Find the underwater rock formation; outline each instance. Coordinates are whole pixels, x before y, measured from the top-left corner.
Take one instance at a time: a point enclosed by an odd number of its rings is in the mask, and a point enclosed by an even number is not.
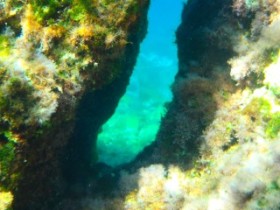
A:
[[[10,1],[6,4],[1,3],[0,21],[1,25],[0,48],[0,105],[1,125],[0,158],[1,170],[0,207],[7,208],[14,196],[14,209],[43,209],[55,205],[54,209],[131,209],[240,210],[276,210],[280,208],[280,76],[280,0],[261,1],[257,0],[190,0],[186,3],[182,16],[182,22],[177,31],[179,70],[172,88],[174,97],[164,118],[155,143],[143,151],[134,162],[120,168],[112,169],[103,165],[90,170],[90,157],[92,153],[84,148],[93,148],[88,138],[96,137],[99,127],[112,113],[120,95],[124,92],[138,49],[138,45],[145,31],[147,1],[96,1],[99,7],[85,7],[89,2],[68,0],[59,4],[55,1],[32,1],[28,4],[23,1]],[[83,194],[84,185],[74,187],[72,196],[66,197],[62,196],[69,183],[79,179],[85,180],[89,192]],[[99,183],[88,182],[90,173],[94,177],[95,171]],[[108,7],[115,9],[116,16],[106,16]],[[126,15],[118,22],[124,10]],[[66,173],[67,180],[63,178],[62,173]],[[91,23],[98,23],[94,28]]]
[[[81,209],[129,209],[216,210],[264,210],[276,210],[280,208],[280,167],[279,163],[280,153],[280,82],[279,78],[280,60],[280,24],[280,0],[267,1],[221,0],[190,0],[186,3],[182,16],[182,22],[177,31],[177,38],[179,62],[179,70],[173,88],[174,100],[169,104],[167,115],[163,118],[156,142],[150,146],[133,162],[119,171],[120,177],[113,190],[105,196],[88,196],[82,199],[64,201],[62,207],[77,206]]]
[[[27,0],[0,1],[0,207],[4,209],[10,205],[13,199],[13,209],[51,209],[53,204],[62,198],[67,186],[67,181],[75,181],[75,175],[86,178],[95,151],[91,150],[88,144],[94,144],[91,137],[96,135],[100,126],[107,120],[113,112],[119,99],[124,92],[134,65],[139,48],[139,44],[143,38],[146,32],[147,11],[149,0],[121,0],[117,1],[97,0],[68,0],[64,1],[50,0]],[[84,160],[82,167],[77,163]],[[74,155],[79,152],[78,156]]]
[[[156,143],[148,150],[152,155],[143,154],[136,164],[143,166],[139,170],[121,175],[122,184],[126,180],[131,184],[135,178],[134,186],[126,184],[125,209],[169,209],[220,210],[229,209],[233,210],[246,209],[250,210],[267,209],[280,209],[280,181],[280,167],[279,163],[280,151],[280,114],[279,82],[280,39],[280,0],[266,1],[220,0],[214,1],[188,0],[182,15],[182,23],[177,31],[178,54],[179,58],[179,71],[173,86],[174,100],[170,103],[168,112],[163,120]]]
[[[279,67],[280,53],[279,36],[280,0],[264,1],[222,0],[213,1],[189,0],[185,6],[182,16],[182,22],[177,31],[177,38],[179,62],[179,70],[173,88],[174,100],[169,104],[167,115],[163,118],[156,142],[139,155],[138,159],[125,168],[120,173],[120,179],[112,197],[100,198],[88,198],[78,202],[84,209],[96,207],[103,209],[147,209],[224,210],[228,209],[235,210],[243,209],[248,210],[276,210],[280,208],[280,167],[279,163],[280,151],[280,128]]]

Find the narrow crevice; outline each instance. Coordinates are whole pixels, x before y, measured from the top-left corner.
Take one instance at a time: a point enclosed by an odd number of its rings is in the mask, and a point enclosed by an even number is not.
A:
[[[155,140],[160,124],[161,117],[165,115],[166,109],[165,104],[172,100],[172,95],[170,87],[173,82],[178,69],[177,51],[175,41],[175,33],[176,29],[180,23],[180,15],[182,11],[183,2],[179,1],[168,1],[152,0],[148,16],[149,20],[148,33],[145,39],[141,45],[141,49],[138,58],[134,71],[130,79],[130,83],[113,116],[102,126],[102,130],[98,136],[98,140],[97,147],[99,155],[99,161],[109,165],[113,167],[117,167],[130,162],[147,146]],[[171,14],[163,18],[162,14]]]

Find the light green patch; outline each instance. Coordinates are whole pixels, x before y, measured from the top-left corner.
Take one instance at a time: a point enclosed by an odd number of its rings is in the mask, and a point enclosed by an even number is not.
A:
[[[266,127],[266,132],[267,136],[271,138],[275,138],[278,134],[280,130],[280,112],[278,112],[273,114],[272,113],[271,118],[268,123]]]
[[[273,181],[268,185],[267,189],[270,191],[271,190],[280,190],[280,186],[278,185],[277,181]]]
[[[276,97],[280,97],[280,86],[278,87],[271,87],[270,89],[272,92]]]
[[[11,50],[10,47],[11,44],[8,36],[2,35],[0,35],[0,57],[5,57],[9,55]]]
[[[273,63],[277,63],[279,58],[279,52],[275,50],[272,50],[270,53],[270,61]]]
[[[95,6],[96,2],[95,1],[85,0],[61,0],[63,1],[55,0],[32,0],[31,3],[35,16],[38,21],[42,23],[45,22],[50,23],[49,20],[57,20],[60,15],[64,16],[63,20],[67,17],[71,18],[68,20],[77,21],[85,20],[86,14],[93,14],[95,10]]]
[[[265,120],[269,118],[270,118],[271,106],[270,102],[266,99],[262,97],[255,97],[257,98],[253,98],[249,104],[244,108],[243,113],[251,117],[253,117],[258,120],[264,119]]]
[[[85,17],[86,11],[84,7],[79,5],[77,5],[73,6],[69,11],[68,9],[68,14],[71,19],[75,21],[79,21],[83,19],[85,19]]]
[[[226,130],[228,134],[229,132],[229,135],[232,131],[234,127],[234,125],[230,122],[229,121],[226,125]]]
[[[49,19],[53,18],[58,14],[57,12],[68,5],[73,1],[71,0],[64,0],[60,1],[56,0],[33,0],[29,3],[31,3],[36,19],[40,22],[46,21]]]

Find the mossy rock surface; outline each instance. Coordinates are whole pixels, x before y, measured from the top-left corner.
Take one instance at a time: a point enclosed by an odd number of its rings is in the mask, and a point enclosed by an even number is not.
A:
[[[112,114],[119,99],[124,92],[134,65],[141,41],[146,33],[147,9],[150,1],[130,0],[106,1],[70,0],[56,1],[39,0],[23,1],[14,0],[0,2],[0,160],[0,190],[4,189],[13,192],[14,202],[12,206],[16,209],[50,209],[52,204],[62,197],[67,187],[63,164],[67,165],[67,161],[72,160],[76,149],[81,147],[81,155],[95,153],[85,146],[91,141],[95,144],[93,136],[98,129],[91,129],[93,120],[97,122],[93,125],[97,128]],[[97,112],[100,105],[105,111],[98,116],[89,114],[93,119],[84,124],[85,135],[78,134],[76,118],[83,106],[91,112]],[[95,98],[90,100],[92,104],[83,104],[83,98],[91,97]],[[109,97],[107,106],[99,103],[107,101],[101,98]],[[88,165],[82,170],[87,170]],[[77,164],[78,160],[73,165]]]

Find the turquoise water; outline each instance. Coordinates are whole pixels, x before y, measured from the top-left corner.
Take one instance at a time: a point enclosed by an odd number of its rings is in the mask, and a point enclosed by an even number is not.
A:
[[[137,154],[154,141],[160,124],[161,119],[165,112],[164,104],[172,99],[170,87],[174,80],[175,75],[178,69],[177,50],[175,43],[175,32],[180,22],[183,5],[183,0],[152,0],[149,11],[148,18],[149,23],[147,36],[141,45],[140,52],[137,62],[125,94],[121,99],[117,108],[114,114],[102,127],[102,131],[98,137],[97,145],[99,162],[103,162],[112,166],[117,166],[131,161]]]

